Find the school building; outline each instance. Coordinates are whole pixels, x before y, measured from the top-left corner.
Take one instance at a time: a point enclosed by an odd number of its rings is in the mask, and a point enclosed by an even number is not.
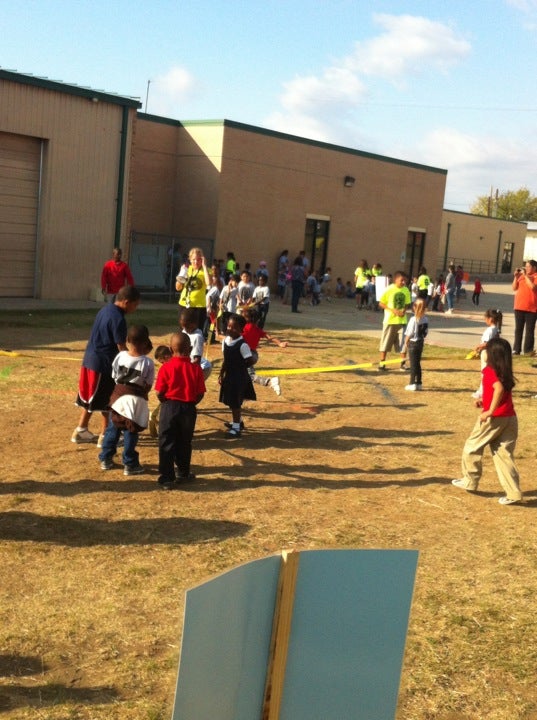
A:
[[[486,258],[497,252],[497,237],[501,230],[501,263],[506,242],[513,242],[513,257],[517,257],[519,241],[510,239],[512,222],[496,231],[496,221],[488,219],[487,232],[462,229],[463,213],[442,212],[447,170],[285,134],[231,121],[184,122],[140,113],[140,100],[0,69],[0,296],[52,299],[86,299],[97,295],[101,269],[115,246],[122,246],[137,283],[145,292],[173,296],[174,275],[181,258],[194,244],[202,247],[209,259],[223,258],[231,250],[241,264],[266,260],[274,278],[276,258],[287,248],[291,260],[303,249],[316,270],[331,266],[333,276],[350,280],[360,259],[381,263],[387,272],[405,268],[412,275],[422,263],[433,273],[444,256],[466,258],[475,238],[486,238]]]

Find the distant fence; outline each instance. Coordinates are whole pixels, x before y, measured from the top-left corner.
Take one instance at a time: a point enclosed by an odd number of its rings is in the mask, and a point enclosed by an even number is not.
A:
[[[456,267],[460,265],[464,271],[474,275],[505,275],[510,276],[512,269],[510,265],[497,267],[496,261],[464,258],[449,258],[444,268],[444,257],[437,259],[437,274],[445,274],[448,264],[454,264]]]
[[[192,247],[201,247],[208,263],[212,263],[213,257],[214,240],[207,238],[178,237],[132,231],[130,240],[129,265],[137,286],[146,295],[159,296],[171,302],[175,297],[175,279],[181,265]]]

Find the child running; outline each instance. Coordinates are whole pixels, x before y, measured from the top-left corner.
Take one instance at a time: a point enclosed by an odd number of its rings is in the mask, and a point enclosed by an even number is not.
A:
[[[479,355],[481,362],[481,373],[487,364],[487,355],[486,348],[488,341],[495,337],[500,337],[501,329],[503,318],[503,313],[498,309],[488,309],[484,315],[484,319],[487,326],[481,337],[481,342],[476,346],[475,351],[476,356]],[[482,398],[482,381],[479,387],[471,396],[478,401]]]
[[[413,305],[414,314],[410,319],[406,328],[405,335],[405,348],[408,353],[410,364],[410,383],[405,386],[405,390],[410,391],[415,391],[422,390],[422,375],[421,360],[425,338],[428,332],[428,319],[426,313],[426,300],[422,298],[417,298]]]
[[[510,344],[504,338],[496,337],[487,342],[487,364],[482,372],[483,380],[483,400],[476,403],[482,410],[474,427],[463,448],[462,461],[463,478],[451,480],[454,486],[473,492],[477,491],[482,472],[482,458],[485,447],[489,445],[499,481],[506,494],[498,499],[503,506],[521,502],[522,498],[519,483],[519,474],[514,462],[513,454],[515,450],[518,432],[517,418],[512,399],[512,390],[515,384],[512,368],[512,350]]]
[[[270,386],[279,397],[281,394],[281,390],[279,378],[274,376],[272,378],[256,375],[254,367],[257,363],[259,358],[257,350],[260,340],[265,338],[268,342],[272,342],[281,348],[286,348],[288,343],[281,341],[267,333],[260,324],[258,313],[253,307],[242,314],[246,322],[242,332],[243,337],[252,351],[253,363],[248,369],[252,382],[265,386]]]
[[[230,408],[232,415],[232,423],[225,423],[228,427],[227,438],[232,439],[239,438],[244,426],[241,415],[241,409],[244,400],[256,400],[256,396],[248,370],[254,361],[250,347],[241,334],[245,325],[245,319],[236,313],[229,317],[227,326],[226,335],[222,344],[223,360],[219,376],[220,392],[219,400]]]
[[[173,333],[170,339],[170,347],[173,354],[170,360],[160,367],[155,385],[158,398],[161,403],[159,426],[159,471],[158,486],[165,490],[172,490],[180,484],[194,481],[195,477],[190,471],[193,437],[197,415],[196,405],[200,402],[206,391],[202,370],[198,363],[192,363],[190,359],[191,347],[189,336],[185,333]]]
[[[146,471],[139,461],[139,454],[136,450],[139,433],[148,426],[149,420],[148,393],[154,382],[154,362],[147,355],[152,349],[147,327],[143,325],[134,325],[129,328],[127,336],[127,349],[118,353],[112,364],[112,376],[116,384],[110,399],[111,412],[109,422],[103,438],[99,458],[101,470],[106,471],[113,469],[113,458],[116,452],[121,433],[123,430],[123,443],[122,459],[124,466],[124,475],[128,476],[141,474]]]

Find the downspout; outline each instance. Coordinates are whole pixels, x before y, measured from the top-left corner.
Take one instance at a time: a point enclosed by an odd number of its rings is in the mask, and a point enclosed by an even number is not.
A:
[[[117,248],[121,246],[121,234],[123,215],[124,187],[127,149],[128,123],[128,116],[129,112],[127,106],[123,106],[122,113],[122,121],[121,134],[120,151],[118,171],[118,184],[117,195],[116,218],[115,228],[114,247]]]
[[[497,251],[496,262],[496,266],[495,273],[498,274],[499,270],[498,271],[499,263],[500,252],[502,237],[503,231],[499,229],[498,242]]]
[[[33,292],[33,298],[38,298],[38,276],[40,269],[41,262],[40,258],[41,248],[41,212],[42,192],[43,178],[44,156],[44,140],[41,140],[40,147],[39,172],[36,223],[35,254],[34,269]]]
[[[447,262],[449,246],[450,236],[451,227],[451,223],[447,223],[446,242],[445,247],[444,258],[443,267],[443,271],[444,273],[447,267]]]

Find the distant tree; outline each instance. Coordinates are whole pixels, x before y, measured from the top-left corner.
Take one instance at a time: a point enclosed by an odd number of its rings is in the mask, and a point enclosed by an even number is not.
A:
[[[527,188],[523,187],[515,191],[507,191],[500,193],[497,191],[489,196],[479,196],[469,211],[474,214],[524,222],[537,220],[537,197],[531,194]]]

